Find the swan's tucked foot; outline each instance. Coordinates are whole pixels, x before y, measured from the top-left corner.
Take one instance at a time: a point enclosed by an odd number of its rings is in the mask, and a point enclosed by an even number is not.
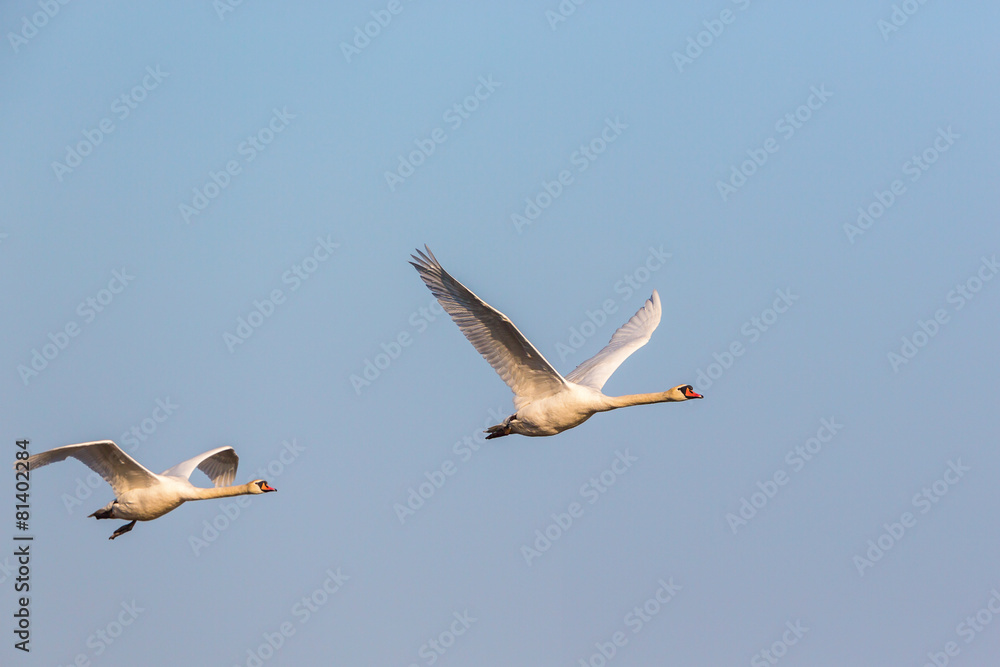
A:
[[[490,427],[483,432],[490,433],[486,437],[487,440],[505,436],[511,434],[511,429],[508,423],[504,423]]]
[[[89,517],[93,517],[97,519],[109,519],[113,518],[112,513],[112,503],[105,507],[92,513]]]
[[[109,538],[111,540],[115,539],[115,538],[132,530],[136,523],[136,520],[134,520],[129,523],[124,525],[116,530]]]

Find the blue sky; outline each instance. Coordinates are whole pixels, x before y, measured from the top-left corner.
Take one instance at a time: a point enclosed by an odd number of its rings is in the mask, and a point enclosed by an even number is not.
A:
[[[161,7],[13,1],[0,9],[5,149],[0,157],[0,263],[7,334],[0,359],[4,447],[27,437],[31,451],[112,438],[156,473],[211,448],[232,444],[240,455],[239,483],[262,476],[279,491],[253,500],[192,503],[109,543],[116,522],[86,518],[113,496],[75,460],[40,469],[31,479],[31,653],[15,651],[10,630],[16,602],[8,555],[0,564],[6,626],[4,664],[419,665],[923,665],[943,655],[958,665],[990,664],[1000,652],[996,475],[998,179],[997,8],[909,2],[839,3],[828,7],[740,0],[689,4],[517,3],[496,7],[401,1],[350,6],[184,3]],[[553,438],[482,440],[481,429],[512,413],[511,393],[440,310],[407,261],[426,242],[447,270],[511,319],[563,373],[598,351],[656,288],[664,304],[661,326],[604,386],[608,394],[652,392],[691,382],[706,400],[612,411]]]

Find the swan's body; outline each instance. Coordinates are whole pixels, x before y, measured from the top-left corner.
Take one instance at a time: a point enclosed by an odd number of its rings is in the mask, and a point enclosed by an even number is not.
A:
[[[641,309],[613,335],[607,346],[563,378],[505,315],[487,304],[444,270],[428,247],[426,254],[418,250],[411,263],[432,293],[473,345],[512,389],[516,411],[502,423],[487,429],[489,439],[515,433],[530,436],[553,435],[581,424],[596,413],[626,406],[702,398],[690,385],[680,385],[664,392],[613,397],[605,395],[601,390],[606,381],[627,357],[646,343],[660,321],[661,311],[659,296],[655,290]]]
[[[159,474],[152,473],[109,440],[84,443],[59,447],[31,456],[28,460],[29,471],[71,457],[79,460],[99,474],[113,489],[116,499],[90,515],[98,519],[119,519],[132,521],[114,532],[111,539],[131,530],[136,521],[147,521],[155,519],[171,511],[187,501],[265,493],[275,490],[262,480],[256,480],[244,485],[228,486],[233,481],[238,465],[238,457],[232,447],[222,447],[208,451],[181,463]],[[215,483],[215,488],[194,487],[188,479],[196,468],[205,473]]]

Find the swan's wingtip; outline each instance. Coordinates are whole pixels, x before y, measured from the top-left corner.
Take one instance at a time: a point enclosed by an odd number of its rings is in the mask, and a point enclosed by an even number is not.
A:
[[[439,263],[427,244],[424,244],[424,251],[420,250],[419,248],[415,249],[416,255],[411,254],[411,258],[415,260],[418,263],[427,266],[439,265]],[[415,266],[418,266],[413,262],[409,262]]]

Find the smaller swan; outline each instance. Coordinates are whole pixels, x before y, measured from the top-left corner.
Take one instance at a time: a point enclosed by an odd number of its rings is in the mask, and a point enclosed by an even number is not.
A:
[[[106,440],[63,446],[33,455],[27,459],[29,471],[70,457],[78,459],[101,476],[113,489],[117,499],[90,515],[98,519],[122,519],[131,521],[115,530],[109,539],[113,539],[132,530],[136,522],[153,520],[175,509],[186,501],[266,493],[277,491],[262,480],[255,480],[243,485],[225,486],[232,483],[238,464],[238,457],[233,448],[227,446],[213,449],[180,463],[158,475],[151,472],[133,459],[112,441]],[[217,488],[202,488],[193,486],[188,479],[196,468],[205,473]]]

